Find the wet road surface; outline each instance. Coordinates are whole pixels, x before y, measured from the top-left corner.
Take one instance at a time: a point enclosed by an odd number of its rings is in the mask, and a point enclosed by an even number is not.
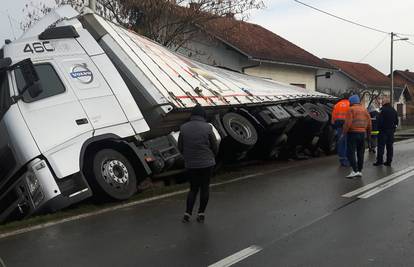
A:
[[[335,157],[330,157],[287,163],[283,169],[236,182],[213,187],[205,224],[200,224],[193,220],[188,225],[180,222],[185,203],[185,195],[180,195],[114,211],[107,213],[30,232],[0,239],[0,256],[8,266],[206,266],[214,264],[221,266],[237,262],[234,266],[414,266],[414,233],[414,172],[408,171],[410,166],[414,166],[414,140],[396,144],[393,168],[373,167],[374,157],[367,156],[363,179],[344,179],[350,169],[339,168]],[[350,197],[341,196],[401,170],[407,170],[399,176],[391,177],[388,183],[401,179],[398,183],[365,199],[358,198],[361,194]]]

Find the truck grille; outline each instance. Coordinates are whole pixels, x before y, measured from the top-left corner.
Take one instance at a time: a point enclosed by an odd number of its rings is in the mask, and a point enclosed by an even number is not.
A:
[[[0,185],[6,177],[11,174],[11,172],[15,169],[16,165],[16,161],[13,154],[11,149],[9,147],[5,147],[0,149]]]

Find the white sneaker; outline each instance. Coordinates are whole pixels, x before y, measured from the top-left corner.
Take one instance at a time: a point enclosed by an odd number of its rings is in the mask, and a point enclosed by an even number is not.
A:
[[[357,172],[356,175],[358,177],[362,177],[362,172]]]
[[[355,172],[353,171],[347,176],[345,177],[348,178],[352,178],[357,177],[358,173],[359,172]]]

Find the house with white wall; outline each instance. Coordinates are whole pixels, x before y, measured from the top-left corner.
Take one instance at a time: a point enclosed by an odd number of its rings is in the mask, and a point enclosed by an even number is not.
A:
[[[316,74],[319,72],[331,72],[334,68],[319,58],[285,39],[259,25],[237,20],[231,17],[221,17],[212,20],[205,24],[195,36],[194,36],[177,51],[204,63],[217,66],[247,74],[270,79],[281,82],[302,87],[311,90],[316,90]]]

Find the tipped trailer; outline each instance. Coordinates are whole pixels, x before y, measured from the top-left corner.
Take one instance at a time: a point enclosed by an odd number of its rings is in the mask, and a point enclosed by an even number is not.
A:
[[[36,213],[56,211],[94,195],[105,199],[124,200],[133,195],[142,179],[171,170],[182,168],[182,158],[176,146],[178,128],[189,118],[192,107],[198,104],[204,106],[220,144],[220,160],[248,157],[273,158],[282,153],[291,157],[298,148],[334,150],[333,130],[329,125],[329,115],[335,98],[327,95],[202,64],[174,53],[156,43],[90,12],[79,13],[66,5],[51,12],[30,29],[19,40],[5,43],[0,54],[0,222],[29,216]]]

